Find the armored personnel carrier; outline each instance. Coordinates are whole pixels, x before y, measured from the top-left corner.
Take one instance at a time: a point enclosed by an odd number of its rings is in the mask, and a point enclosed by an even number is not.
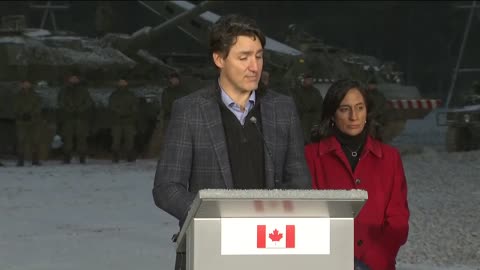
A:
[[[467,151],[480,149],[480,84],[476,81],[473,85],[473,91],[466,94],[461,98],[457,104],[437,114],[437,124],[440,126],[447,126],[446,141],[445,140],[447,152]]]
[[[128,79],[130,88],[138,97],[144,115],[139,117],[141,138],[137,146],[137,151],[151,157],[156,156],[159,150],[158,136],[152,135],[158,132],[156,117],[160,107],[161,94],[167,85],[167,74],[175,71],[181,73],[183,85],[189,89],[199,89],[217,75],[216,71],[206,58],[172,52],[167,55],[155,55],[146,49],[154,42],[162,38],[168,29],[174,28],[184,32],[198,42],[206,51],[207,45],[206,39],[209,25],[221,17],[205,10],[214,1],[205,1],[197,5],[184,1],[138,1],[149,10],[162,15],[164,22],[154,27],[145,27],[132,34],[118,34],[108,33],[100,39],[79,36],[74,33],[64,32],[52,33],[43,29],[30,29],[26,27],[25,20],[22,16],[10,16],[4,19],[0,33],[0,59],[6,59],[0,63],[0,129],[9,131],[0,134],[0,154],[15,154],[15,139],[14,118],[12,104],[13,96],[18,90],[18,81],[27,78],[37,83],[35,91],[41,96],[45,121],[43,151],[40,158],[47,158],[48,153],[56,152],[50,149],[52,138],[58,133],[56,127],[57,95],[64,82],[64,74],[72,68],[79,72],[82,80],[87,86],[96,104],[89,140],[90,155],[102,156],[109,153],[110,141],[110,116],[106,106],[109,97],[115,87],[115,82],[120,76]],[[268,52],[298,56],[301,52],[267,37],[267,48]]]
[[[422,97],[417,87],[404,84],[402,72],[397,71],[393,62],[385,62],[373,56],[356,54],[348,50],[332,46],[313,36],[294,25],[290,25],[286,39],[286,43],[302,51],[303,55],[290,65],[282,80],[282,84],[294,85],[301,77],[302,73],[307,70],[313,74],[316,88],[324,95],[333,81],[342,78],[351,78],[365,82],[374,79],[377,83],[378,89],[386,98],[390,107],[387,126],[384,131],[384,141],[390,142],[403,131],[407,120],[423,118],[434,109],[440,105],[440,100],[434,99],[426,99]]]
[[[192,65],[183,72],[182,68],[169,65],[142,48],[143,44],[127,35],[116,35],[120,38],[133,40],[126,51],[111,45],[112,38],[97,39],[81,36],[68,32],[52,32],[42,29],[27,28],[24,16],[8,16],[3,18],[0,33],[0,104],[0,155],[11,155],[15,154],[15,121],[13,109],[13,98],[19,90],[19,80],[28,79],[35,83],[35,90],[42,100],[42,112],[45,120],[41,135],[42,143],[41,159],[46,159],[52,153],[51,142],[58,133],[56,129],[57,95],[64,83],[65,75],[73,70],[79,73],[82,81],[87,87],[95,103],[95,110],[92,117],[89,141],[90,156],[100,156],[109,153],[110,141],[110,115],[107,109],[108,98],[115,88],[115,82],[121,77],[127,78],[130,88],[139,99],[140,107],[139,124],[137,150],[141,154],[156,155],[155,150],[148,149],[153,144],[150,140],[156,124],[156,117],[160,107],[161,93],[167,85],[167,74],[173,71],[181,72],[186,84],[200,87],[205,81],[207,75],[193,74]]]

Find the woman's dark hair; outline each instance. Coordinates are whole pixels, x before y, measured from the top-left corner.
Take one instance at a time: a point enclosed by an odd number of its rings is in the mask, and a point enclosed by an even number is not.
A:
[[[211,28],[209,38],[210,56],[215,52],[226,58],[228,55],[232,46],[236,43],[238,36],[246,36],[259,39],[263,49],[264,45],[265,47],[266,40],[265,36],[259,28],[254,20],[240,15],[233,14],[221,17]]]
[[[334,82],[329,88],[324,98],[321,120],[319,126],[312,130],[312,141],[318,141],[333,134],[333,127],[332,122],[336,112],[339,107],[341,102],[345,97],[348,91],[354,88],[359,90],[365,101],[367,112],[367,122],[365,125],[364,129],[366,129],[368,134],[375,138],[377,137],[374,131],[371,119],[371,109],[374,105],[371,99],[369,98],[364,86],[361,82],[350,79],[342,79]]]

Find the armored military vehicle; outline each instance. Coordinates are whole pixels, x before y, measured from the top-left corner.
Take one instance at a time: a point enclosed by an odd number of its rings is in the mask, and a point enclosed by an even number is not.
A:
[[[143,44],[138,40],[130,38],[134,35],[117,35],[120,39],[129,40],[128,47],[122,48],[113,46],[111,36],[103,39],[97,39],[80,36],[66,31],[53,33],[44,29],[27,28],[24,16],[8,16],[3,18],[0,33],[0,104],[0,146],[0,153],[13,155],[15,151],[15,121],[13,109],[13,98],[18,89],[19,81],[26,78],[36,83],[35,90],[41,98],[45,126],[40,135],[43,139],[41,158],[46,159],[49,153],[55,152],[50,149],[52,140],[58,133],[56,129],[57,94],[64,83],[65,75],[73,70],[79,73],[82,81],[88,87],[90,94],[95,102],[95,110],[92,117],[89,141],[90,155],[101,156],[109,152],[110,142],[110,115],[107,109],[108,98],[114,89],[116,80],[124,76],[129,82],[130,88],[137,96],[140,104],[139,127],[140,139],[137,146],[139,152],[155,154],[154,150],[150,151],[150,138],[155,127],[156,115],[159,110],[161,94],[167,83],[167,74],[174,71],[184,74],[184,81],[189,85],[201,86],[208,75],[193,74],[191,66],[183,72],[182,68],[169,65],[142,48]],[[153,33],[148,33],[142,37],[149,37]]]
[[[137,147],[147,156],[156,156],[159,150],[159,142],[155,140],[158,136],[152,135],[157,131],[155,117],[159,109],[161,93],[167,84],[166,79],[169,72],[176,71],[182,74],[182,80],[188,89],[199,89],[217,75],[216,71],[210,64],[210,59],[205,58],[206,54],[200,57],[172,52],[165,55],[155,55],[146,49],[151,43],[160,39],[167,30],[173,28],[178,29],[186,33],[204,47],[206,52],[207,44],[206,39],[209,25],[217,20],[220,16],[204,10],[215,1],[205,1],[197,5],[184,1],[138,1],[149,10],[161,15],[164,22],[154,27],[145,27],[132,34],[116,34],[108,33],[100,39],[83,37],[67,32],[58,32],[52,33],[43,29],[31,29],[26,27],[25,20],[22,16],[10,16],[4,20],[0,34],[0,59],[6,59],[0,63],[0,129],[9,131],[0,135],[1,146],[0,153],[14,153],[15,145],[15,135],[13,109],[11,105],[13,96],[18,90],[18,81],[26,78],[37,82],[36,91],[42,98],[44,117],[46,119],[44,133],[44,150],[41,157],[46,159],[52,137],[57,139],[53,145],[58,145],[56,126],[57,93],[62,86],[65,72],[74,69],[79,72],[96,104],[89,140],[90,155],[101,155],[109,152],[110,128],[109,114],[107,107],[108,98],[115,87],[115,81],[121,76],[129,81],[130,88],[139,97],[145,116],[140,116],[141,128],[146,135],[139,136],[142,140]],[[300,55],[299,51],[267,37],[267,50],[273,54]]]
[[[440,126],[447,126],[446,141],[446,148],[448,152],[465,151],[480,149],[480,85],[478,82],[473,85],[473,91],[466,94],[457,101],[455,105],[437,114],[437,124]]]
[[[295,25],[290,25],[285,42],[305,53],[289,66],[282,83],[292,86],[301,78],[302,73],[308,70],[313,74],[316,88],[324,95],[333,81],[342,78],[351,78],[365,82],[374,79],[377,83],[378,89],[386,98],[390,106],[387,126],[384,131],[384,141],[390,142],[402,132],[408,119],[419,119],[424,117],[433,109],[440,105],[440,100],[434,99],[423,99],[417,87],[404,84],[402,72],[397,71],[393,62],[385,62],[373,56],[356,54],[348,50],[326,44],[321,40],[311,35]]]

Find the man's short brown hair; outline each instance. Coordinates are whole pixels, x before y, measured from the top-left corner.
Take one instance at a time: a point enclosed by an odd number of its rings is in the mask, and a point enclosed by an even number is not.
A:
[[[227,58],[231,48],[237,41],[237,36],[246,36],[259,39],[263,49],[266,42],[265,36],[259,28],[254,20],[240,15],[233,14],[221,17],[211,28],[209,38],[210,56],[214,53],[219,53],[222,57]]]

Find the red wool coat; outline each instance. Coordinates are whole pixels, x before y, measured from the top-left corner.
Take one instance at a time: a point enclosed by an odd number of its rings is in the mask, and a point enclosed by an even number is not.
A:
[[[362,189],[368,191],[368,199],[360,212],[354,220],[354,256],[369,266],[371,270],[395,270],[395,259],[399,249],[407,240],[409,225],[408,226],[409,212],[407,201],[407,187],[402,162],[398,151],[394,148],[368,136],[359,161],[353,173],[351,167],[337,139],[332,136],[318,143],[310,144],[305,147],[306,158],[312,177],[313,189]]]

